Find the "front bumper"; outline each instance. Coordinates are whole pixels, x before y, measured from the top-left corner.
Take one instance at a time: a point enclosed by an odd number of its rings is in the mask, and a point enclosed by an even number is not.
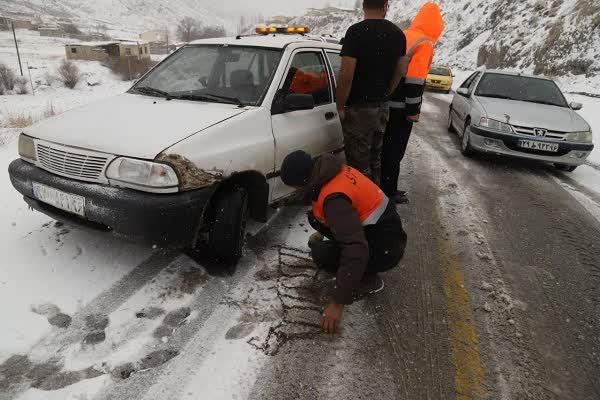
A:
[[[438,83],[426,82],[426,86],[425,84],[426,89],[430,90],[449,91],[451,90],[452,83]]]
[[[478,151],[529,159],[546,162],[569,165],[582,165],[594,148],[594,144],[568,142],[537,137],[503,133],[472,126],[471,131],[470,143],[472,148]],[[558,144],[559,148],[557,153],[544,151],[524,149],[518,146],[519,140],[528,140]]]
[[[173,194],[155,194],[97,184],[81,182],[57,176],[19,159],[12,162],[9,167],[9,173],[12,184],[24,197],[25,201],[33,208],[55,219],[65,223],[108,233],[135,241],[164,246],[185,246],[193,244],[200,226],[204,209],[214,191],[212,188]],[[68,193],[81,196],[86,199],[85,210],[85,217],[69,213],[34,199],[32,182],[40,183]]]

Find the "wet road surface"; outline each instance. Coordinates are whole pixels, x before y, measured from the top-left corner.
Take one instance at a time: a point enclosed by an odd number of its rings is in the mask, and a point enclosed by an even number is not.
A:
[[[328,337],[317,329],[326,287],[331,278],[316,273],[307,255],[306,241],[310,233],[305,220],[305,207],[284,207],[268,227],[249,240],[244,257],[236,269],[222,270],[197,254],[157,251],[72,316],[51,304],[36,308],[54,327],[26,353],[15,354],[0,363],[0,399],[80,398],[91,399],[449,399],[600,399],[600,222],[559,183],[569,179],[545,166],[493,157],[464,158],[459,151],[459,139],[445,129],[448,96],[427,96],[427,108],[415,130],[402,171],[402,189],[408,190],[411,204],[399,208],[409,239],[406,256],[398,268],[384,275],[386,289],[380,294],[359,301],[346,309],[342,333]],[[580,190],[595,204],[599,198]]]

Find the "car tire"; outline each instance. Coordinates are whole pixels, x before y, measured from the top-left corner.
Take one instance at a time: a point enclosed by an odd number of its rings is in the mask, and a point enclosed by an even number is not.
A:
[[[471,146],[470,141],[470,121],[468,118],[465,123],[465,125],[462,136],[461,137],[461,152],[465,157],[469,157],[473,155],[474,151]]]
[[[554,164],[556,169],[566,172],[573,172],[578,166],[562,164]]]
[[[453,111],[451,107],[450,106],[449,112],[447,126],[448,131],[453,133],[454,131],[455,133],[455,129],[452,122],[452,113]]]
[[[214,203],[213,218],[209,232],[208,239],[208,245],[218,261],[228,264],[236,264],[242,256],[248,207],[248,197],[246,191],[242,188],[236,188],[231,190],[218,194]]]

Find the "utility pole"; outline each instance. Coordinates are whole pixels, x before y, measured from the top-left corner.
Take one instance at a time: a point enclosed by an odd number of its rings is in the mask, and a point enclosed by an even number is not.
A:
[[[24,76],[22,67],[21,62],[20,56],[17,39],[16,40],[16,35],[14,25],[14,23],[11,19],[11,23],[14,40],[17,54],[20,70],[21,76]]]
[[[169,35],[168,28],[165,28],[165,32],[166,44],[167,55],[170,54],[169,47]]]

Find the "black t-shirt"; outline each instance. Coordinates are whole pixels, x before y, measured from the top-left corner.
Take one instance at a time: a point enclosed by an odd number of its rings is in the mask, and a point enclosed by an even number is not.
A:
[[[399,58],[406,54],[406,39],[404,33],[390,21],[383,19],[368,19],[354,25],[349,28],[343,40],[341,55],[357,59],[357,63],[351,91],[347,104],[348,106],[364,103],[386,101],[389,95],[389,86]]]

